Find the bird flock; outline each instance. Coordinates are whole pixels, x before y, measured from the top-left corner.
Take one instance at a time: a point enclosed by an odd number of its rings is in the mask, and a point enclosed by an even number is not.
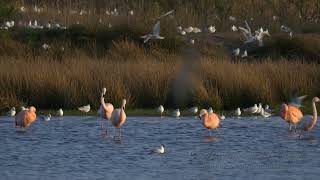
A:
[[[271,36],[268,29],[261,27],[257,30],[253,31],[246,19],[244,22],[244,26],[238,26],[234,24],[230,27],[232,32],[239,33],[243,40],[244,48],[237,47],[231,51],[232,55],[237,58],[246,58],[251,56],[246,48],[248,44],[252,44],[256,43],[260,47],[264,47],[264,39]],[[19,21],[18,23],[12,20],[2,22],[4,23],[0,25],[0,29],[10,30],[16,26],[28,28],[33,29],[61,29],[63,30],[69,27],[61,25],[58,23],[49,21],[47,22],[40,23],[36,20],[30,20],[26,22]],[[187,25],[186,26],[178,25],[176,28],[177,34],[182,36],[186,36],[190,44],[194,45],[200,40],[193,36],[188,37],[188,35],[202,33],[216,34],[217,30],[216,26],[211,24],[203,28],[195,26]],[[139,37],[143,39],[143,43],[147,43],[151,40],[162,40],[166,38],[160,35],[160,25],[161,19],[168,16],[173,17],[175,10],[171,10],[155,18],[155,23],[152,29],[152,31]],[[44,12],[44,8],[39,7],[35,5],[31,8],[27,8],[23,6],[19,8],[21,13],[31,12],[36,13],[40,13]],[[81,10],[75,10],[71,9],[68,14],[73,15],[78,14],[81,16],[93,13],[91,10],[79,9]],[[290,38],[293,38],[293,30],[283,23],[280,28],[281,32],[287,33]],[[120,12],[115,8],[111,9],[105,9],[105,16],[119,16]],[[125,14],[127,17],[136,15],[133,10],[129,9]],[[228,20],[232,23],[236,23],[238,22],[237,18],[233,16],[229,16]],[[42,44],[42,48],[46,50],[50,49],[50,45],[46,44]],[[278,16],[273,16],[272,18],[275,22],[280,20]],[[110,22],[106,24],[108,28],[114,27]],[[103,22],[101,18],[99,18],[99,23]],[[249,18],[250,22],[254,20],[253,18]],[[58,14],[62,13],[58,9]],[[75,24],[79,24],[78,20]]]
[[[116,108],[110,103],[105,102],[106,87],[101,90],[100,103],[101,105],[98,111],[98,115],[107,120],[111,121],[116,130],[114,137],[116,139],[121,140],[121,127],[125,124],[127,117],[125,112],[127,100],[123,99],[120,106]],[[243,44],[245,45],[253,43],[257,43],[259,47],[264,47],[264,38],[271,36],[268,29],[261,27],[253,32],[248,22],[245,19],[244,23],[244,27],[233,25],[231,27],[231,32],[238,32],[243,38]],[[199,110],[199,107],[193,107],[188,109],[188,113],[201,119],[203,127],[209,130],[210,135],[211,137],[211,130],[214,129],[218,130],[221,126],[221,121],[226,118],[224,114],[220,115],[214,112],[212,107]],[[294,130],[297,131],[297,126],[301,121],[304,116],[300,108],[301,101],[305,96],[297,98],[298,100],[282,105],[281,108],[280,117],[289,124],[289,130],[292,130],[292,126],[294,126]],[[15,117],[15,126],[18,128],[28,128],[37,118],[36,109],[33,105],[29,107],[21,107],[21,111],[17,113],[15,107],[11,108],[7,115],[11,117]],[[239,107],[233,113],[236,117],[240,117],[245,113],[253,115],[258,115],[264,118],[272,117],[274,112],[267,104],[263,109],[262,103],[255,104],[251,107],[243,109]],[[152,40],[162,40],[166,38],[160,35],[161,26],[160,25],[161,19],[173,14],[175,10],[171,10],[161,15],[155,19],[155,23],[151,32],[140,37],[143,41],[143,43],[147,43]],[[185,26],[179,25],[176,29],[178,35],[185,36],[193,34],[204,33],[214,34],[218,31],[214,25],[209,25],[204,28],[193,26]],[[32,29],[67,29],[67,27],[59,24],[48,21],[47,23],[40,23],[36,20],[30,20],[27,22],[18,22],[18,26],[21,26]],[[301,130],[305,131],[309,131],[313,129],[317,121],[317,113],[316,104],[320,101],[318,97],[314,97],[312,100],[312,111],[313,109],[312,119],[304,124]],[[249,56],[248,51],[245,49],[237,48],[232,51],[233,56],[238,57],[245,58]],[[14,20],[9,20],[0,25],[0,29],[9,30],[13,28],[17,25]],[[41,8],[34,6],[31,10],[21,6],[20,11],[24,13],[30,11],[37,13],[43,12],[43,8]],[[280,30],[283,32],[287,33],[290,38],[293,38],[293,30],[285,25],[281,25]],[[78,107],[78,110],[86,114],[90,112],[91,108],[90,104]],[[114,9],[105,11],[106,16],[119,16],[119,11],[115,8]],[[169,114],[176,119],[181,119],[181,114],[180,109],[175,109]],[[82,10],[78,11],[70,10],[70,14],[74,14],[79,13],[80,16],[90,14],[90,11]],[[163,118],[165,110],[163,105],[161,105],[154,110]],[[52,117],[51,114],[38,116],[44,121],[50,121]],[[161,154],[165,153],[164,145],[162,145],[153,152]],[[59,117],[63,117],[64,114],[62,109],[60,109],[54,114]],[[235,16],[229,16],[229,21],[234,22],[238,22]],[[198,41],[190,36],[189,40],[190,44],[194,44]],[[42,48],[46,50],[50,49],[50,45],[43,43]],[[127,13],[128,16],[134,16],[134,11],[130,9]],[[274,21],[278,20],[278,16],[273,16]],[[101,127],[106,129],[102,122]],[[109,22],[108,27],[113,27]]]
[[[106,88],[103,88],[101,92],[100,101],[100,107],[98,111],[98,116],[110,121],[111,121],[113,126],[117,129],[117,134],[113,137],[121,139],[121,129],[122,125],[126,122],[126,115],[125,111],[126,103],[126,99],[123,99],[119,108],[115,109],[111,103],[106,103],[104,97],[106,93]],[[292,100],[290,103],[282,105],[280,115],[289,125],[289,130],[292,130],[291,126],[294,125],[296,131],[297,129],[297,124],[303,119],[303,114],[300,109],[301,103],[306,96],[302,96]],[[199,108],[195,106],[188,109],[188,115],[199,117],[202,121],[204,127],[210,130],[214,129],[218,129],[220,126],[220,121],[226,118],[224,114],[219,115],[213,111],[212,106],[207,109],[201,109],[199,112]],[[7,111],[7,116],[11,117],[15,117],[16,127],[20,127],[27,128],[30,124],[36,120],[36,108],[32,106],[28,108],[23,107],[22,105],[21,110],[17,115],[15,107],[12,107],[8,113]],[[270,109],[269,105],[264,106],[260,103],[247,108],[242,109],[239,107],[234,111],[233,115],[240,118],[243,113],[251,115],[256,115],[260,116],[264,118],[268,118],[274,115],[274,110]],[[311,121],[307,122],[302,129],[308,131],[314,128],[317,118],[317,111],[315,103],[320,101],[318,97],[314,97],[312,101],[313,115]],[[90,104],[84,106],[78,107],[78,110],[86,114],[91,110]],[[162,118],[165,111],[164,106],[160,104],[155,110],[160,116]],[[176,109],[171,112],[171,116],[177,119],[180,119],[181,113],[179,109]],[[40,118],[44,121],[50,121],[52,116],[50,114],[46,115],[41,115]],[[61,117],[64,115],[63,110],[60,108],[55,114],[56,116]],[[100,127],[104,128],[103,123]]]

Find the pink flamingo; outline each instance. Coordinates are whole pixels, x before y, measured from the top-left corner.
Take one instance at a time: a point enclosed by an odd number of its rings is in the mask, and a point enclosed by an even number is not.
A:
[[[35,120],[36,122],[36,108],[33,106],[32,105],[29,109],[23,110],[19,112],[15,119],[15,124],[16,128],[23,128],[21,127],[25,128],[29,127]]]
[[[125,123],[126,119],[126,115],[125,111],[126,101],[124,98],[122,101],[121,107],[116,109],[112,112],[111,119],[112,123],[115,127],[116,128],[118,129],[118,136],[120,140],[121,138],[121,128],[124,123]],[[116,137],[115,135],[114,137]]]
[[[295,131],[296,130],[296,126],[301,120],[303,116],[303,114],[300,109],[300,108],[296,106],[291,104],[287,105],[288,104],[283,104],[281,110],[281,116],[285,121],[289,123],[289,129],[291,132],[291,127],[292,123],[295,127]],[[312,130],[314,127],[317,121],[317,114],[316,103],[320,101],[318,97],[314,97],[312,100],[313,116],[311,122],[309,123],[304,124],[303,130],[308,131]]]
[[[104,98],[104,93],[102,93],[101,96],[100,101],[101,105],[100,109],[101,107],[103,111],[102,114],[103,112],[103,118],[107,119],[105,120],[110,120],[111,118],[112,113],[114,109],[114,106],[110,103],[105,103]],[[101,126],[103,129],[103,123],[102,121]],[[106,132],[107,134],[107,130],[106,128]]]
[[[281,115],[282,119],[284,119],[289,125],[289,129],[291,132],[291,126],[294,125],[296,131],[296,126],[301,120],[303,116],[303,114],[300,109],[299,107],[292,105],[283,104],[281,108]]]
[[[199,118],[202,120],[203,126],[209,130],[209,132],[211,137],[211,131],[212,129],[216,129],[220,128],[220,119],[218,115],[214,113],[211,113],[209,114],[206,109],[203,109],[200,111]]]
[[[312,108],[313,114],[312,118],[310,122],[305,124],[303,128],[304,131],[309,131],[313,129],[316,124],[317,120],[317,114],[316,103],[320,102],[320,99],[318,97],[314,97],[312,101]]]

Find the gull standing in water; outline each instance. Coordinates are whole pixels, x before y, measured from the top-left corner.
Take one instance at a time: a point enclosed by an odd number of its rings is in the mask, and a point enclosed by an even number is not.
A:
[[[161,105],[156,109],[157,113],[160,113],[161,118],[164,111],[164,109],[163,105]]]
[[[172,116],[178,119],[179,119],[180,115],[180,111],[181,110],[177,109],[172,112]]]
[[[83,106],[78,108],[78,110],[80,110],[82,112],[88,113],[90,110],[90,104]]]
[[[158,20],[154,26],[153,28],[153,32],[149,34],[147,34],[143,36],[140,37],[144,39],[144,43],[148,42],[151,39],[164,39],[164,37],[160,36],[160,20]]]
[[[272,114],[268,112],[266,112],[262,107],[260,114],[262,116],[265,118],[267,118],[271,116]]]
[[[221,120],[224,120],[225,119],[225,115],[222,113],[220,117]]]
[[[16,114],[15,106],[14,108],[13,106],[7,114],[9,117],[14,117]]]
[[[202,119],[202,123],[205,128],[209,130],[209,133],[211,137],[211,130],[214,129],[220,128],[220,120],[218,115],[214,113],[209,114],[206,109],[202,109],[200,112],[199,117],[201,121]]]
[[[118,137],[120,141],[121,139],[121,128],[124,123],[125,123],[126,119],[125,107],[126,105],[126,99],[123,99],[121,105],[121,107],[114,110],[113,111],[111,115],[111,119],[112,123],[117,130],[118,128],[118,136],[115,135],[114,138]]]
[[[45,121],[50,121],[51,119],[51,114],[47,114],[49,115],[44,115],[40,117]]]
[[[245,112],[248,112],[253,114],[257,112],[258,111],[258,107],[257,104],[254,104],[254,106],[249,108],[244,109]]]
[[[239,117],[240,115],[241,117],[241,109],[238,107],[235,112],[235,115]]]
[[[193,115],[196,115],[198,111],[198,107],[193,107],[189,109],[189,112],[193,114]],[[195,116],[195,117],[196,117],[197,116]]]
[[[62,117],[63,115],[64,114],[62,109],[61,108],[57,111],[56,115],[57,113],[57,117],[58,116]]]

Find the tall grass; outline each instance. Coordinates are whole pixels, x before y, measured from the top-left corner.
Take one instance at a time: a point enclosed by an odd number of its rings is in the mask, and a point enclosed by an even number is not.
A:
[[[157,57],[145,53],[143,48],[132,45],[128,42],[122,42],[129,45],[126,61],[112,61],[107,58],[119,56],[118,52],[102,59],[94,60],[87,56],[82,55],[59,62],[47,57],[25,58],[0,57],[0,92],[1,102],[0,107],[18,106],[24,104],[33,105],[46,109],[62,107],[71,108],[89,103],[96,107],[99,103],[99,92],[102,87],[107,87],[106,100],[118,105],[121,98],[127,98],[129,107],[140,108],[148,108],[163,104],[171,108],[197,105],[206,107],[211,105],[216,109],[232,109],[238,106],[246,106],[253,103],[260,102],[275,104],[288,100],[291,92],[296,91],[302,94],[316,95],[320,93],[318,86],[320,80],[319,65],[289,60],[272,61],[267,59],[261,62],[234,62],[229,59],[222,59],[218,60],[205,57],[197,59],[192,59],[192,65],[181,56],[163,53]],[[158,59],[167,59],[164,62]],[[126,47],[122,43],[120,47]]]

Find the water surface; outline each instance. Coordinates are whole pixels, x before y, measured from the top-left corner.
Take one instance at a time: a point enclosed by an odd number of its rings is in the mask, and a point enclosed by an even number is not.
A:
[[[40,120],[31,125],[26,131],[14,129],[14,118],[0,117],[0,170],[1,179],[129,179],[242,179],[319,179],[320,171],[320,145],[319,141],[320,131],[316,129],[301,140],[296,134],[288,132],[287,125],[279,117],[267,118],[254,117],[240,118],[228,118],[222,122],[222,127],[218,132],[212,130],[212,137],[208,138],[209,132],[203,128],[200,121],[192,117],[185,117],[180,120],[172,118],[144,117],[128,117],[126,124],[123,127],[121,144],[111,137],[115,130],[108,125],[108,136],[100,127],[100,119],[96,117],[72,116],[68,116],[61,118],[53,118],[49,123]],[[165,155],[151,154],[151,150],[157,147],[162,143],[166,145],[166,151]]]

